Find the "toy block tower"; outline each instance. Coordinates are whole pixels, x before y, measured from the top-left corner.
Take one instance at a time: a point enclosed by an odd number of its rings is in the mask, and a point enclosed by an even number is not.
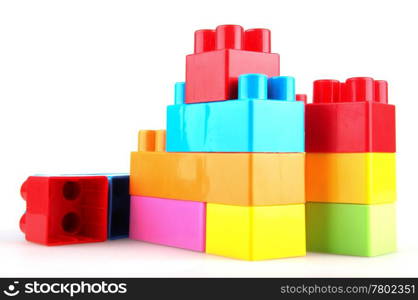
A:
[[[307,212],[307,247],[309,251],[361,256],[374,256],[392,252],[396,250],[396,228],[395,211],[396,189],[395,160],[396,143],[395,134],[395,106],[388,104],[388,82],[365,77],[349,78],[344,82],[333,80],[319,80],[314,82],[313,103],[306,105],[306,186]]]
[[[279,54],[270,53],[270,31],[266,29],[252,29],[244,31],[240,25],[222,25],[213,30],[199,30],[195,32],[195,53],[186,57],[186,82],[176,83],[174,105],[167,106],[167,131],[139,131],[139,150],[131,153],[131,175],[130,179],[131,209],[130,238],[245,260],[261,260],[305,255],[305,205],[304,102],[296,101],[294,77],[279,76]]]

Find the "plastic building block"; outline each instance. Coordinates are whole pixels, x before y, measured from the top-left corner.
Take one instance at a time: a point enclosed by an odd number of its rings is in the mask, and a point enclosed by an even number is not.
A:
[[[185,102],[190,103],[219,101],[237,99],[238,93],[238,76],[248,73],[259,73],[264,74],[270,77],[280,75],[280,58],[278,54],[270,53],[270,31],[266,29],[251,29],[244,32],[243,27],[236,25],[222,25],[213,30],[199,30],[195,32],[195,53],[186,57],[186,81]]]
[[[246,74],[239,77],[239,99],[235,101],[227,101],[191,104],[175,104],[167,107],[167,152],[304,152],[304,103],[300,101],[295,101],[294,82],[293,77],[273,77],[268,79],[266,75],[256,74]],[[182,87],[176,84],[176,95],[175,103],[181,103],[181,92],[177,92]]]
[[[132,196],[131,201],[130,238],[143,241],[192,250],[204,252],[205,248],[206,214],[206,204],[197,202],[157,198]]]
[[[129,174],[121,173],[96,173],[94,174],[61,174],[53,177],[66,177],[70,176],[72,177],[76,176],[80,177],[93,176],[106,176],[108,179],[108,238],[112,240],[114,239],[127,238],[129,234],[129,215],[130,211],[129,208],[130,204],[129,185]],[[47,176],[45,175],[36,175],[39,176]]]
[[[396,213],[394,204],[380,204],[370,205],[348,204],[324,203],[306,203],[307,241],[307,251],[346,255],[363,256],[375,256],[390,253],[396,251]]]
[[[56,177],[40,176],[31,176],[24,183],[21,188],[21,195],[26,201],[26,211],[20,221],[20,228],[25,234],[26,240],[50,246],[105,241],[107,237],[108,189],[108,180],[106,176],[60,176]]]
[[[248,260],[260,260],[299,256],[303,256],[306,254],[305,235],[305,204],[252,207],[235,206],[207,203],[207,220],[206,253],[214,254],[234,258]]]
[[[237,205],[272,205],[296,203],[304,203],[304,187],[305,153],[174,153],[150,151],[131,152],[131,164],[130,191],[131,195],[135,195],[174,199]],[[139,144],[139,149],[149,148],[149,146]],[[139,142],[146,143],[145,139]],[[139,136],[144,134],[140,131]]]
[[[129,183],[129,175],[108,175],[109,184],[108,199],[108,235],[109,239],[114,239],[127,238],[129,234],[129,226],[130,206]]]
[[[131,157],[131,180],[130,185],[131,195],[138,195],[185,200],[238,205],[272,205],[296,203],[304,203],[304,153],[277,154],[257,153],[184,153],[132,152]]]
[[[306,104],[306,152],[396,152],[395,121],[395,106],[387,104],[387,82],[366,77],[348,78],[344,84],[336,80],[319,80],[314,82],[314,89],[313,104]]]
[[[391,203],[396,201],[396,160],[395,153],[306,153],[306,202],[324,202],[366,204]]]

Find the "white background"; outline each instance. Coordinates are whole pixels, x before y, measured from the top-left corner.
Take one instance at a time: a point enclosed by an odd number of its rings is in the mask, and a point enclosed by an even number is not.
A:
[[[417,129],[418,11],[417,1],[243,1],[122,1],[14,1],[0,1],[0,185],[0,276],[418,276]],[[26,206],[19,194],[20,185],[28,175],[36,173],[67,173],[129,171],[129,152],[136,149],[138,129],[164,129],[165,121],[165,106],[173,102],[173,83],[184,80],[185,56],[193,51],[193,30],[231,23],[250,27],[265,27],[272,30],[272,50],[281,54],[281,74],[296,76],[298,93],[311,93],[313,80],[323,78],[345,79],[352,76],[369,76],[390,81],[390,102],[397,105],[399,251],[395,254],[374,258],[364,258],[311,254],[306,257],[263,262],[244,262],[128,240],[103,243],[49,248],[25,242],[23,234],[18,230],[18,221]]]

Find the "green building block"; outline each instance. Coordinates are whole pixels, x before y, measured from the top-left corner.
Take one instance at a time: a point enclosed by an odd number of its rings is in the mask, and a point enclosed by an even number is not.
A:
[[[376,256],[389,253],[396,251],[396,211],[394,203],[369,205],[355,204],[319,203],[306,203],[307,251],[335,254],[361,256]]]

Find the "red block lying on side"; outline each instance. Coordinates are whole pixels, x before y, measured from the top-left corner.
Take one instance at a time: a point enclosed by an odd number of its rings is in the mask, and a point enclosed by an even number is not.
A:
[[[107,237],[108,186],[108,180],[106,176],[60,176],[56,177],[36,176],[32,176],[25,181],[21,188],[21,195],[26,201],[26,211],[20,221],[20,228],[25,234],[27,240],[33,242],[50,246],[69,244],[74,244],[105,241]]]

